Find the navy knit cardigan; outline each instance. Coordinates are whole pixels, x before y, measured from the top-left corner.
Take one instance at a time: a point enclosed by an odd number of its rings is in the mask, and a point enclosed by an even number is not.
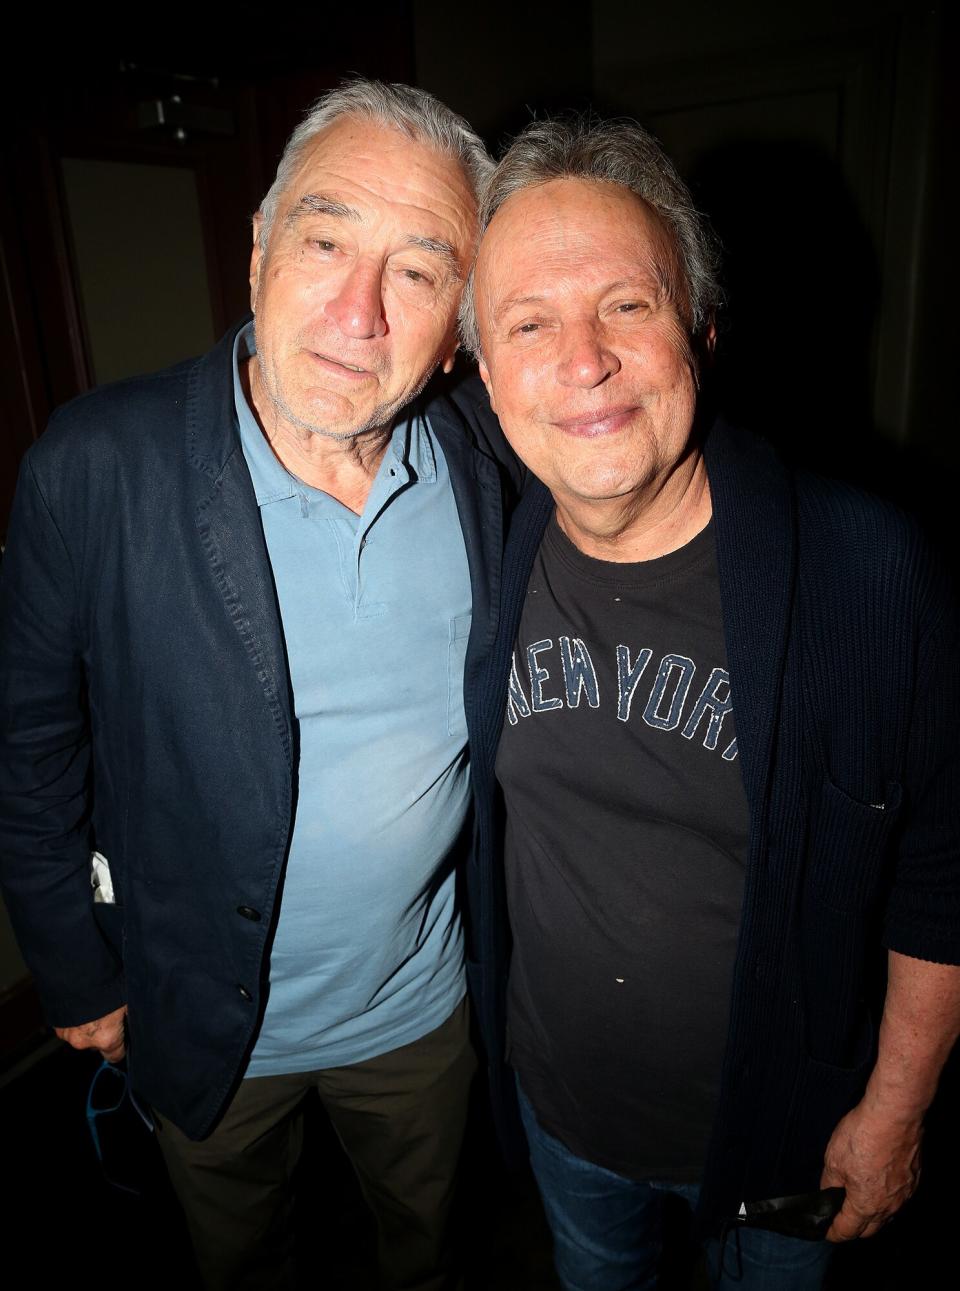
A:
[[[817,1186],[826,1142],[839,1118],[859,1101],[875,1058],[884,947],[921,959],[960,964],[960,644],[951,589],[912,523],[892,507],[846,486],[788,470],[766,444],[718,421],[707,436],[705,450],[713,503],[724,623],[740,757],[750,815],[749,856],[719,1104],[701,1193],[700,1222],[709,1231],[737,1213],[741,1201],[801,1192]],[[513,515],[504,559],[500,624],[488,665],[467,690],[475,797],[479,805],[474,854],[468,870],[468,973],[486,1053],[497,1125],[509,1156],[519,1151],[513,1083],[503,1061],[504,997],[510,945],[502,873],[502,818],[493,769],[503,718],[508,671],[530,569],[553,504],[547,490],[533,480]],[[623,1043],[645,1043],[641,1033]]]

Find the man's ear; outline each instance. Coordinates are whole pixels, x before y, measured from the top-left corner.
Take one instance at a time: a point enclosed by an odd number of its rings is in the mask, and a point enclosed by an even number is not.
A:
[[[715,323],[712,319],[703,330],[692,339],[693,365],[697,387],[699,389],[702,376],[711,370],[714,361],[717,336]]]
[[[491,408],[496,414],[497,409],[495,403],[493,389],[489,371],[482,358],[478,359],[478,366],[479,374],[486,388],[490,402]]]
[[[261,233],[263,225],[263,215],[261,211],[257,211],[252,220],[253,242],[251,254],[249,274],[250,294],[250,310],[255,313],[259,282],[259,273],[263,255],[263,250],[261,244]]]
[[[443,373],[448,375],[452,372],[455,362],[456,355],[459,348],[459,343],[455,336],[450,344],[449,348],[445,351],[441,359],[441,369]]]

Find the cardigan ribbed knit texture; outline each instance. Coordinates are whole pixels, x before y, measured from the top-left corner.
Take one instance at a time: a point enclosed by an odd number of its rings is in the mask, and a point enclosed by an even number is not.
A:
[[[750,812],[750,847],[718,1114],[703,1182],[700,1216],[704,1229],[715,1231],[745,1200],[800,1192],[817,1187],[825,1144],[839,1118],[859,1100],[874,1060],[885,948],[920,958],[960,964],[960,762],[960,676],[956,611],[947,582],[913,523],[894,508],[845,485],[790,471],[762,441],[717,421],[704,447],[713,505],[724,622],[741,764]],[[498,1124],[511,1152],[516,1150],[512,1085],[503,1063],[504,990],[510,952],[500,850],[502,819],[493,770],[503,717],[509,663],[532,562],[553,504],[545,488],[531,481],[512,519],[504,560],[499,634],[473,697],[473,783],[480,803],[476,853],[469,870],[471,983],[487,1051]],[[677,928],[678,955],[686,932]]]

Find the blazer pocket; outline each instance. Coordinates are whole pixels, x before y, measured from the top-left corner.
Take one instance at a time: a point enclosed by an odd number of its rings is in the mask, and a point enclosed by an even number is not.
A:
[[[123,965],[124,935],[124,907],[118,904],[98,902],[93,904],[94,917],[101,935],[111,951],[119,966]]]

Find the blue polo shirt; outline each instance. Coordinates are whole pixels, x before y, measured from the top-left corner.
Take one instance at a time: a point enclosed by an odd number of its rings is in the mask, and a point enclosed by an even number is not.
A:
[[[355,1063],[414,1041],[443,1023],[463,997],[462,938],[447,857],[467,813],[469,788],[462,683],[471,607],[469,573],[457,509],[442,451],[425,418],[398,418],[361,516],[290,474],[276,458],[247,404],[237,363],[254,349],[252,324],[238,335],[235,351],[235,398],[242,446],[252,479],[277,592],[290,672],[300,748],[296,815],[270,966],[270,989],[264,1019],[246,1075],[292,1073]]]

